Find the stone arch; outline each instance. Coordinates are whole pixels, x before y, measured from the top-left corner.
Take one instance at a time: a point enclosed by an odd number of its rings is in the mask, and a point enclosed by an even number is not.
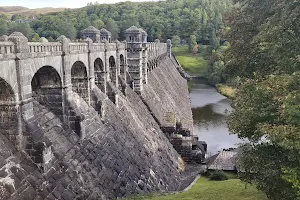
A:
[[[72,91],[75,92],[82,98],[83,98],[87,103],[89,98],[88,87],[88,79],[86,67],[83,62],[79,61],[78,61],[74,63],[71,69],[71,75]]]
[[[13,144],[17,145],[18,125],[18,115],[17,113],[18,111],[15,100],[16,100],[14,92],[12,88],[5,80],[0,77],[0,132],[8,138]]]
[[[97,86],[102,90],[100,91],[105,92],[105,67],[103,63],[102,59],[98,58],[94,61],[94,68],[95,78],[95,82],[96,86]]]
[[[116,86],[117,80],[117,75],[116,77],[117,72],[117,68],[115,58],[112,56],[110,56],[109,61],[109,69],[110,79],[112,83]]]
[[[44,66],[37,71],[32,79],[31,83],[32,91],[32,98],[40,104],[45,106],[52,112],[61,119],[63,119],[63,106],[62,85],[62,81],[60,76],[56,69],[50,66]]]
[[[123,54],[121,54],[120,57],[120,72],[121,78],[122,76],[125,80],[126,72],[126,65],[125,58]]]

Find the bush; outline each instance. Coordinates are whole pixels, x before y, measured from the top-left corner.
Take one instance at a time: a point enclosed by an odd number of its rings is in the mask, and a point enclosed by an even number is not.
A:
[[[217,170],[213,172],[210,176],[210,180],[222,181],[227,180],[228,180],[228,178],[227,174],[223,171],[221,171]]]

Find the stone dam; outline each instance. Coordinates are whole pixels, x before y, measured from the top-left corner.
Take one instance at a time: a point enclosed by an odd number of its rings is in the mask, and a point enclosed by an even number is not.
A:
[[[178,63],[171,53],[171,41],[162,44],[159,40],[151,43],[147,42],[147,32],[133,26],[126,30],[126,42],[111,41],[110,34],[106,29],[98,30],[91,26],[83,31],[84,41],[74,42],[61,35],[56,42],[48,42],[44,37],[38,42],[30,42],[22,33],[16,32],[8,36],[0,36],[0,200],[71,200],[76,199],[85,200],[114,199],[132,194],[160,191],[175,191],[179,189],[186,164],[190,162],[201,162],[206,146],[201,144],[193,134],[193,122],[187,82]]]

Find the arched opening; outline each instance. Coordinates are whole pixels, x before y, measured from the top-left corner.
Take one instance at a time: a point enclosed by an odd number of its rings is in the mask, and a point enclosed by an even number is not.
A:
[[[35,101],[40,104],[46,107],[58,117],[63,120],[63,106],[62,87],[62,83],[61,78],[57,71],[52,67],[48,66],[44,66],[37,71],[33,78],[31,82],[32,92],[32,96]]]
[[[17,109],[15,103],[15,96],[12,88],[11,87],[4,79],[0,78],[0,132],[8,138],[12,143],[16,145],[17,144],[18,126],[18,120]]]
[[[120,58],[120,73],[121,77],[125,79],[126,71],[125,67],[126,67],[125,63],[125,59],[123,55],[121,53]]]
[[[117,81],[116,78],[117,78],[116,73],[117,71],[115,59],[112,55],[109,59],[109,67],[110,73],[109,71],[110,75],[110,79],[112,83],[116,86]]]
[[[100,91],[105,92],[105,70],[103,62],[100,58],[97,58],[94,63],[95,82],[96,86],[97,86],[102,90]]]
[[[32,79],[31,84],[34,109],[34,113],[37,118],[44,115],[48,117],[52,115],[52,113],[61,120],[63,120],[63,102],[62,83],[61,78],[59,74],[56,69],[50,66],[44,66],[37,71]],[[46,148],[45,143],[40,141],[39,142],[34,140],[31,135],[28,135],[26,144],[25,149],[28,154],[31,158],[39,167],[43,168],[44,158],[44,152]],[[39,130],[37,122],[33,123],[28,123],[28,132],[30,133]],[[41,117],[41,120],[37,120],[40,126],[49,127],[49,123],[42,119],[46,118]],[[54,115],[51,119],[55,119]]]
[[[82,98],[83,98],[87,103],[89,98],[88,95],[88,80],[86,68],[84,64],[82,62],[78,61],[74,63],[71,70],[71,78],[72,88],[73,92],[75,92]]]

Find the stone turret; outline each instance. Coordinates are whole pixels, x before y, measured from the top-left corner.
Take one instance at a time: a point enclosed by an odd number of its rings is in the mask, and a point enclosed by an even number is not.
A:
[[[83,30],[82,33],[84,39],[89,38],[93,40],[95,42],[100,42],[100,31],[94,27],[93,26],[89,26],[89,27]]]
[[[147,36],[148,36],[147,32],[142,29],[140,29],[142,34],[142,43],[147,43]]]
[[[15,52],[18,53],[29,53],[28,39],[20,32],[13,32],[7,39],[12,42],[13,42],[15,46],[14,49],[15,47]]]
[[[133,90],[137,92],[137,93],[141,93],[143,89],[143,84],[147,84],[147,49],[146,45],[147,41],[147,34],[144,30],[139,28],[135,26],[133,26],[126,30],[127,51],[128,55],[128,66],[129,72],[131,75],[133,79]]]
[[[101,42],[105,42],[106,41],[111,42],[111,32],[110,32],[106,29],[102,28],[100,31],[100,40]]]
[[[137,28],[136,26],[134,26],[130,27],[130,28],[126,30],[126,41],[129,43],[142,43],[142,29]]]

